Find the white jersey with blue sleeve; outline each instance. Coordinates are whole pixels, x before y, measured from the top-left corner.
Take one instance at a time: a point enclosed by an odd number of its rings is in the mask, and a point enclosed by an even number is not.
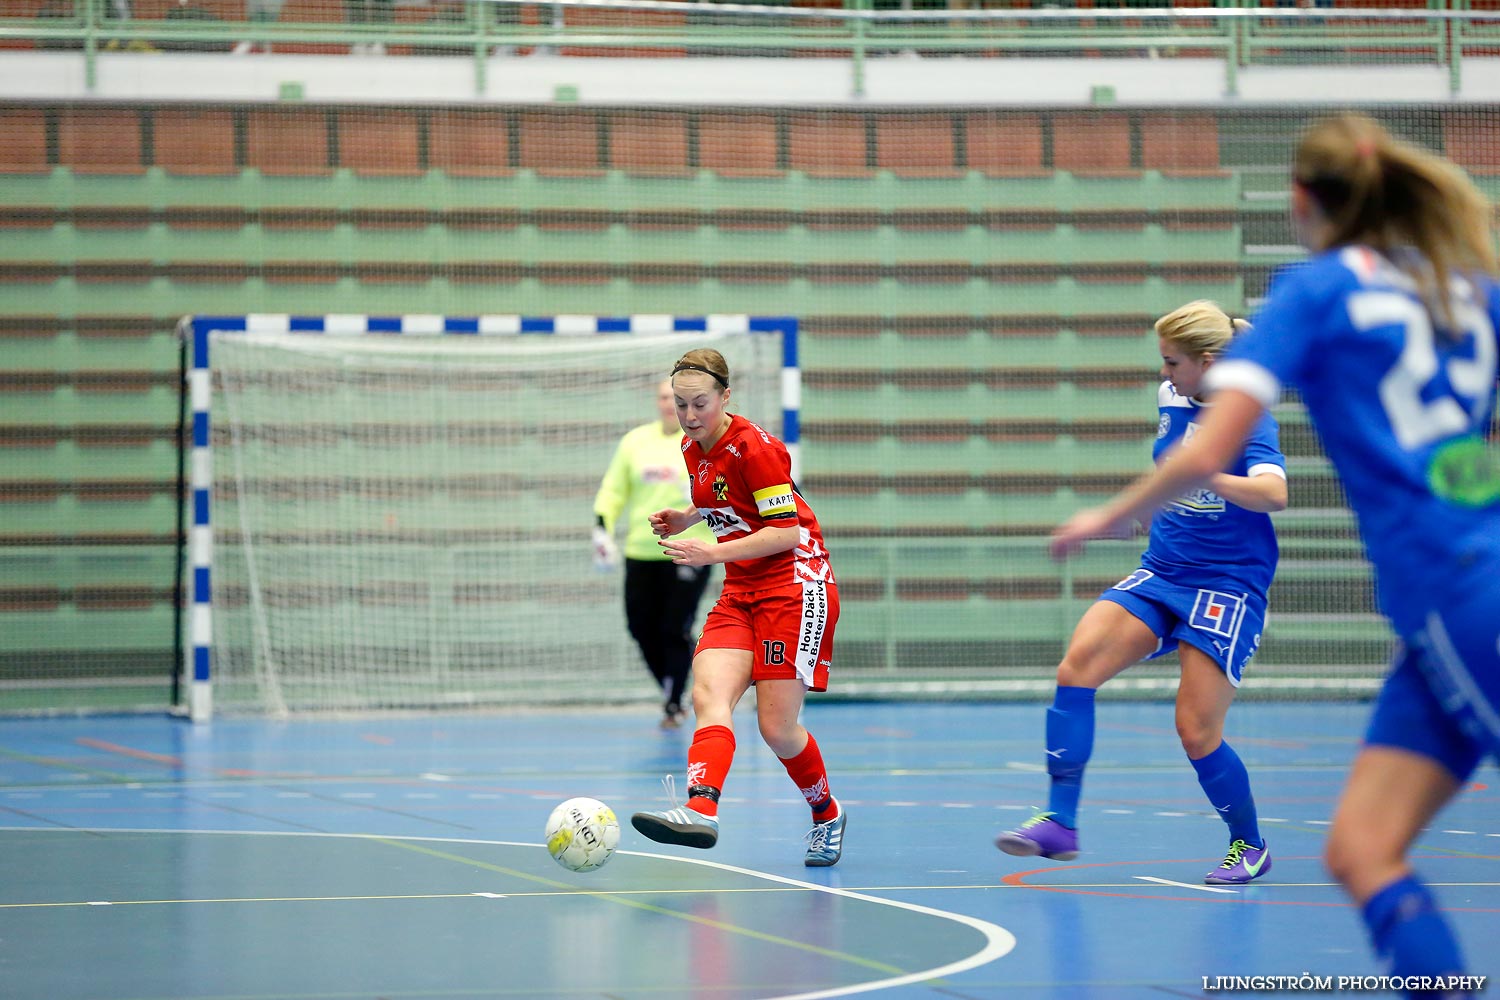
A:
[[[1142,566],[1175,583],[1237,592],[1248,591],[1264,598],[1273,578],[1280,551],[1270,516],[1234,505],[1205,487],[1179,497],[1157,512],[1152,521],[1148,547],[1142,558]],[[1152,457],[1158,461],[1171,446],[1193,435],[1205,405],[1175,392],[1170,381],[1164,381],[1158,391],[1159,423]],[[1267,412],[1255,426],[1241,455],[1224,471],[1239,476],[1274,474],[1285,477],[1285,456],[1280,452],[1277,423]]]
[[[1286,385],[1295,387],[1342,482],[1376,573],[1379,604],[1401,635],[1413,635],[1431,609],[1470,590],[1500,565],[1500,477],[1485,440],[1495,403],[1497,363],[1496,328],[1500,321],[1495,284],[1456,277],[1450,285],[1454,331],[1438,333],[1412,279],[1386,257],[1365,245],[1328,249],[1279,276],[1251,331],[1236,339],[1207,375],[1210,389],[1241,389],[1269,408]]]

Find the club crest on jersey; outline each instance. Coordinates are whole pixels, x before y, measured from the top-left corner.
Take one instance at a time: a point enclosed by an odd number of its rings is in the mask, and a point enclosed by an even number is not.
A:
[[[1163,413],[1160,417],[1157,435],[1158,439],[1165,437],[1171,428],[1171,420],[1168,414]]]
[[[1229,638],[1235,636],[1245,599],[1239,596],[1208,590],[1199,590],[1189,621],[1190,626],[1203,631]]]
[[[725,502],[730,487],[722,473],[715,476],[711,488],[716,499],[721,502]]]

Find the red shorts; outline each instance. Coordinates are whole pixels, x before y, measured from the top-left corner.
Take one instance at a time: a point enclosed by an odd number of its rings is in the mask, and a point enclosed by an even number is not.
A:
[[[696,649],[748,649],[753,655],[752,681],[797,678],[811,691],[826,691],[834,634],[839,612],[838,587],[824,582],[811,582],[752,594],[722,594],[708,615]]]

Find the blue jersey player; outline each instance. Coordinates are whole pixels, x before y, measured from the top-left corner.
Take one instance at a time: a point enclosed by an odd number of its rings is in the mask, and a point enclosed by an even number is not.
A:
[[[1296,387],[1343,483],[1376,574],[1378,602],[1401,642],[1333,819],[1324,861],[1360,909],[1376,951],[1400,977],[1450,977],[1464,970],[1457,939],[1408,860],[1412,842],[1486,757],[1500,752],[1500,464],[1485,437],[1494,411],[1500,307],[1488,203],[1453,164],[1393,138],[1368,117],[1345,115],[1313,126],[1298,145],[1293,166],[1292,218],[1313,258],[1276,282],[1252,333],[1236,344],[1210,377],[1214,407],[1196,434],[1149,475],[1103,507],[1077,515],[1054,534],[1054,552],[1066,552],[1202,482],[1227,462],[1285,385]]]
[[[1246,767],[1223,736],[1225,717],[1248,663],[1259,643],[1279,550],[1268,513],[1286,507],[1286,469],[1275,421],[1267,414],[1260,417],[1233,464],[1200,487],[1184,491],[1154,516],[1141,566],[1103,594],[1079,621],[1057,673],[1057,690],[1046,723],[1046,764],[1051,780],[1048,808],[997,839],[997,847],[1009,854],[1067,860],[1078,854],[1077,811],[1083,773],[1093,746],[1095,689],[1136,662],[1177,651],[1182,669],[1176,704],[1176,729],[1205,793],[1229,827],[1230,848],[1224,861],[1204,877],[1211,884],[1242,884],[1270,871],[1271,857],[1260,832]],[[1198,300],[1163,316],[1155,325],[1163,361],[1155,458],[1195,433],[1208,408],[1200,396],[1204,380],[1238,326],[1214,303]]]

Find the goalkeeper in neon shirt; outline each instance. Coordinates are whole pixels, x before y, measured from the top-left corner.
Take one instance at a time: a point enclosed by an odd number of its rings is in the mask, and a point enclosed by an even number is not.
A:
[[[594,564],[602,573],[614,570],[620,561],[620,549],[616,541],[617,526],[624,524],[625,609],[629,631],[664,696],[663,729],[678,728],[685,717],[682,701],[691,666],[693,647],[691,632],[697,608],[708,581],[709,567],[676,566],[658,544],[647,515],[665,508],[681,508],[689,502],[688,479],[681,452],[682,430],[677,421],[671,384],[664,381],[658,385],[656,395],[658,419],[628,431],[620,440],[594,501],[596,524],[593,531]],[[714,538],[705,525],[692,528],[692,536],[709,543]]]

